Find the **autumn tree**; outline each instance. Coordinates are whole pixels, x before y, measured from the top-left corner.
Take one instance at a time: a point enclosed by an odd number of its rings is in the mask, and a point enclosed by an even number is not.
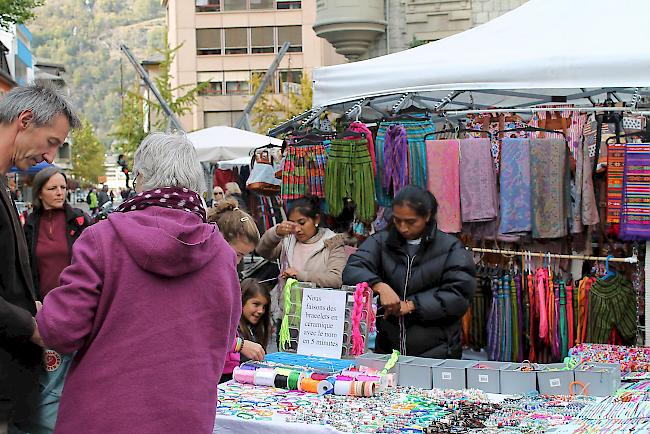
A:
[[[71,135],[72,139],[72,145],[71,149],[73,169],[72,170],[74,176],[83,183],[97,184],[99,176],[105,175],[104,158],[105,148],[96,136],[90,122],[86,118],[82,122],[82,127],[73,131]]]
[[[313,93],[311,80],[308,74],[303,73],[299,86],[296,90],[291,87],[288,88],[288,93],[281,95],[274,95],[272,83],[267,87],[260,98],[257,102],[252,111],[252,123],[257,133],[267,134],[268,130],[297,115],[312,108],[312,97]],[[252,94],[254,94],[261,85],[263,74],[253,74],[251,81]]]

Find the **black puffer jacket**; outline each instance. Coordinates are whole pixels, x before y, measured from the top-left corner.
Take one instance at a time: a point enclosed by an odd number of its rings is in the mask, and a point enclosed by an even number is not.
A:
[[[437,230],[433,223],[428,225],[415,256],[408,256],[407,242],[394,227],[373,235],[362,244],[357,252],[350,257],[343,273],[343,283],[351,285],[366,281],[371,285],[380,282],[386,283],[404,300],[412,300],[415,306],[415,312],[399,318],[394,316],[376,319],[378,332],[375,351],[385,354],[400,348],[400,327],[406,331],[405,354],[433,358],[461,358],[461,318],[468,309],[476,288],[475,266],[471,256],[457,238]]]

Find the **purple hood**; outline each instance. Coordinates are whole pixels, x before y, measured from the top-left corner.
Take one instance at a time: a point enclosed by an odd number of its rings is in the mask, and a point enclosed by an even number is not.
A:
[[[201,220],[197,215],[182,211],[153,206],[143,210],[112,213],[105,224],[111,224],[120,241],[125,247],[130,257],[141,269],[167,277],[175,277],[194,272],[200,269],[213,259],[216,249],[220,249],[220,242],[223,238],[215,225],[203,224]]]

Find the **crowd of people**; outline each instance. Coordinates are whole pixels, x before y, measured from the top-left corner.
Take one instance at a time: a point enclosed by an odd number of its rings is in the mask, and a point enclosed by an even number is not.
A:
[[[214,188],[214,201],[208,207],[200,195],[205,191],[203,172],[192,143],[182,134],[150,133],[136,150],[131,174],[134,190],[106,220],[97,223],[66,200],[66,174],[54,167],[42,170],[34,179],[34,210],[22,228],[5,186],[4,174],[14,165],[23,170],[46,159],[50,164],[71,128],[79,127],[79,119],[65,98],[54,90],[35,85],[13,89],[0,100],[0,263],[0,433],[212,433],[217,401],[217,383],[231,379],[234,367],[246,360],[261,360],[277,338],[282,282],[291,277],[326,289],[367,282],[378,297],[376,352],[388,353],[397,348],[402,354],[441,358],[459,358],[461,321],[476,288],[474,263],[459,240],[438,230],[435,221],[437,206],[434,196],[418,187],[407,186],[395,196],[388,228],[369,237],[355,251],[345,244],[345,236],[326,227],[319,200],[308,196],[286,203],[287,219],[261,235],[253,218],[248,214],[237,183]],[[272,287],[250,278],[239,281],[238,263],[252,252],[279,263],[278,283]],[[109,195],[104,188],[90,200],[96,206]]]

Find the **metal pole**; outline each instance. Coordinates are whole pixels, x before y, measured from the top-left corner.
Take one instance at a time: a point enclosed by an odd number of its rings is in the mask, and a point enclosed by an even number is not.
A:
[[[251,113],[252,109],[266,88],[273,78],[274,74],[278,67],[282,59],[287,52],[290,46],[290,42],[285,41],[272,63],[267,70],[255,94],[248,102],[240,118],[235,125],[236,128],[242,129],[250,131],[251,127],[249,121],[249,114]]]
[[[126,56],[142,79],[152,92],[158,101],[169,120],[169,121],[174,128],[185,133],[184,129],[164,98],[163,98],[155,85],[139,62],[135,58],[128,47],[123,44],[119,44],[120,49],[124,52]]]
[[[493,253],[511,256],[524,256],[528,255],[533,257],[571,259],[590,260],[616,262],[628,263],[632,264],[638,262],[638,257],[634,255],[630,257],[619,258],[612,257],[608,259],[607,257],[564,254],[559,254],[535,252],[531,252],[507,250],[496,249],[476,248],[466,247],[466,249],[473,252],[486,253]]]

